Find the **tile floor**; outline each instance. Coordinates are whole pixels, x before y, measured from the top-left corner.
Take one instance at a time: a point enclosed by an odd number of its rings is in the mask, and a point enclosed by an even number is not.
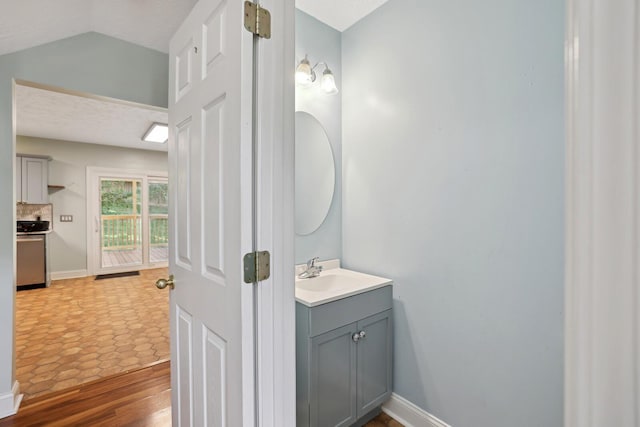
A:
[[[140,271],[140,276],[96,280],[92,277],[54,281],[49,288],[21,291],[16,294],[16,366],[17,378],[26,399],[71,387],[100,378],[149,365],[169,358],[170,352],[169,341],[168,292],[159,290],[154,285],[156,279],[167,276],[167,268]]]

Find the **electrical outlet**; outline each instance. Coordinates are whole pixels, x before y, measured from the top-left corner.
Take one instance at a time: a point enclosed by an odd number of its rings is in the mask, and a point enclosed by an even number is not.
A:
[[[60,215],[60,222],[73,222],[73,216],[71,215]]]

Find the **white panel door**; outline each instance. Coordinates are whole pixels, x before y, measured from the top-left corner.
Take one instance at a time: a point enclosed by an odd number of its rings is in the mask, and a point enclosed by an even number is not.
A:
[[[170,45],[169,143],[170,269],[174,276],[175,288],[171,291],[172,407],[174,426],[234,426],[253,425],[254,396],[253,385],[253,286],[243,284],[242,255],[251,251],[253,234],[252,223],[252,35],[243,29],[243,0],[200,0],[174,36]]]

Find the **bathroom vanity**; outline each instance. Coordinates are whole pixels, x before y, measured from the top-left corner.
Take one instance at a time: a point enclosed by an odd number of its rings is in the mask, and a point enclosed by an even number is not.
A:
[[[324,271],[316,278],[296,280],[296,349],[297,371],[297,427],[309,426],[316,427],[362,425],[380,412],[380,406],[390,397],[392,389],[392,282],[387,279],[337,268]]]

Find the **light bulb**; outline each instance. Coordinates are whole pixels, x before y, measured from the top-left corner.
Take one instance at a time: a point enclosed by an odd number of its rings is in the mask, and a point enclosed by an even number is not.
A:
[[[331,71],[327,67],[323,73],[321,81],[321,87],[324,92],[328,94],[336,94],[339,92],[335,82],[335,79]]]
[[[308,60],[306,56],[305,57],[296,68],[295,77],[296,84],[304,86],[310,85],[315,79],[315,75]]]

